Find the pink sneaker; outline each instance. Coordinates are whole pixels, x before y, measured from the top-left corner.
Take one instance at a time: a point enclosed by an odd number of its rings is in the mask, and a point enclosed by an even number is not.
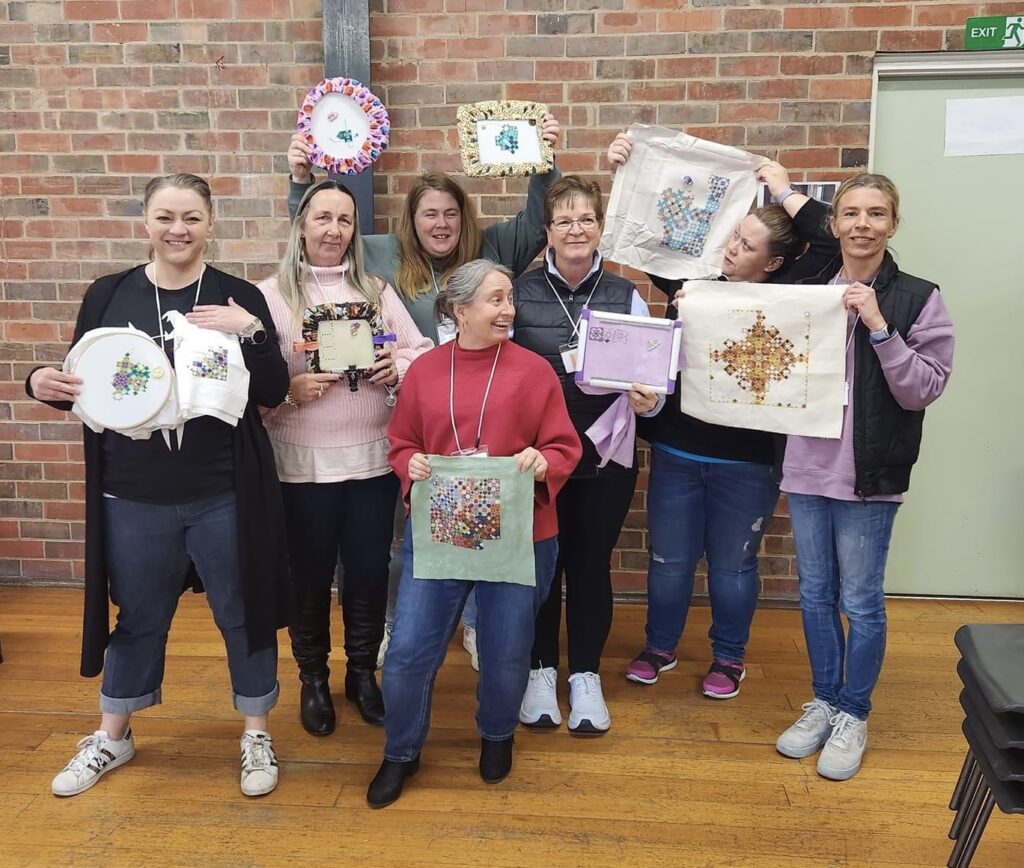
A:
[[[660,672],[670,670],[676,667],[677,659],[674,653],[666,653],[646,648],[627,666],[626,678],[635,682],[648,685],[655,684],[658,680]]]
[[[740,691],[739,684],[745,677],[745,669],[743,665],[722,661],[715,659],[711,665],[703,681],[702,692],[706,697],[718,700],[730,699],[738,695]]]

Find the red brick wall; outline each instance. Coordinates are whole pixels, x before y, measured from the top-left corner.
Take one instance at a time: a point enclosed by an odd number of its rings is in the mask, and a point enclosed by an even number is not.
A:
[[[21,383],[33,365],[62,360],[81,293],[95,276],[128,266],[146,256],[138,196],[153,174],[190,170],[211,178],[216,202],[217,265],[254,280],[266,275],[279,254],[286,229],[284,153],[301,93],[322,76],[321,0],[0,0],[0,319],[0,581],[78,579],[82,574],[82,469],[78,423],[24,398]],[[370,0],[374,89],[389,106],[393,121],[392,143],[376,177],[381,230],[396,213],[411,177],[429,168],[460,171],[453,124],[458,103],[501,97],[545,101],[560,118],[565,132],[560,168],[606,177],[602,154],[614,132],[635,119],[684,128],[695,134],[777,157],[800,178],[832,178],[866,161],[872,55],[877,51],[957,50],[968,15],[1019,13],[1020,3],[869,2],[829,3],[763,0],[763,5],[709,0]],[[795,580],[787,518],[774,518],[764,545],[762,569],[767,596],[793,596]],[[614,564],[620,589],[642,589],[646,542],[643,479]],[[521,203],[523,182],[467,181],[486,220],[511,214]]]

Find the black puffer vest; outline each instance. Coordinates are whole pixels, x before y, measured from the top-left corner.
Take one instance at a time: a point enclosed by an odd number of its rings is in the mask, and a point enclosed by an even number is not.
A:
[[[592,396],[586,395],[575,385],[573,375],[565,372],[559,348],[573,338],[573,329],[563,309],[562,303],[574,322],[578,321],[585,304],[594,310],[629,314],[635,285],[624,278],[600,269],[574,290],[549,270],[546,264],[520,276],[514,283],[514,297],[516,312],[514,324],[514,342],[542,356],[549,362],[561,381],[569,415],[583,445],[583,455],[572,476],[576,478],[603,476],[618,473],[635,472],[637,461],[631,470],[610,461],[605,468],[598,468],[600,460],[593,443],[584,433],[615,400],[617,394]]]
[[[870,343],[868,328],[861,321],[855,326],[853,422],[854,452],[856,474],[855,493],[862,498],[902,493],[908,490],[911,471],[919,453],[925,412],[902,409],[891,394],[876,353]],[[902,272],[887,250],[874,285],[880,311],[888,324],[906,338],[932,293],[939,288],[935,284]],[[841,264],[839,257],[816,276],[800,281],[807,284],[825,284],[833,279]]]

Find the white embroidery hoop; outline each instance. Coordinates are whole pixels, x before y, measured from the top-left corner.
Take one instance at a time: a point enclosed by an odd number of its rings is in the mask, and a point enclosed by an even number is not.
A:
[[[105,333],[91,337],[87,334],[65,362],[65,370],[84,379],[74,407],[103,429],[126,431],[139,427],[157,416],[166,404],[174,389],[173,370],[167,357],[153,339],[136,329],[103,329]],[[133,363],[145,367],[149,372],[148,378],[135,380],[119,390],[114,385],[115,372],[127,353]]]

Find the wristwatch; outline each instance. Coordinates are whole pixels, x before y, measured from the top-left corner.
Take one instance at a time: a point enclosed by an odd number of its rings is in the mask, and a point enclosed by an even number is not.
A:
[[[886,324],[884,328],[874,331],[869,332],[869,338],[872,344],[878,344],[892,337],[896,332],[895,328],[890,324]]]
[[[262,345],[267,339],[267,333],[260,319],[255,316],[251,323],[237,335],[242,343],[250,343],[254,345]]]

